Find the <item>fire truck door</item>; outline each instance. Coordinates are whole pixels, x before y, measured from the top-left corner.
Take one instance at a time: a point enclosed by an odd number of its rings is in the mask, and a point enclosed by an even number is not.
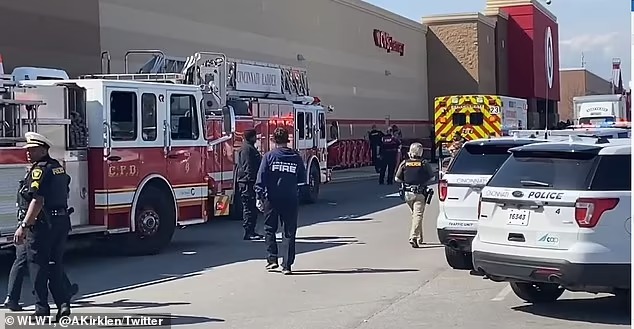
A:
[[[313,131],[313,113],[306,111],[302,110],[296,108],[295,113],[295,130],[296,128],[295,148],[300,151],[312,148],[314,146]]]
[[[178,91],[168,91],[166,98],[168,110],[166,139],[167,177],[174,190],[175,197],[181,212],[178,217],[180,222],[191,220],[198,220],[203,218],[203,201],[207,196],[206,184],[203,180],[205,169],[203,165],[203,156],[207,151],[207,143],[202,124],[202,110],[197,106],[200,102],[194,93]]]
[[[317,111],[315,126],[317,127],[316,137],[317,141],[317,146],[319,150],[324,150],[327,145],[327,140],[326,115],[325,111],[322,109]]]
[[[139,150],[138,143],[142,139],[139,122],[140,114],[141,94],[137,88],[123,88],[107,87],[105,91],[104,108],[103,140],[104,144],[103,153],[103,173],[104,177],[103,190],[97,191],[96,206],[105,209],[104,217],[104,225],[111,229],[123,229],[129,227],[129,222],[121,218],[130,218],[125,214],[130,211],[130,205],[132,204],[140,175],[139,171],[141,158],[141,152],[131,152],[131,150]]]

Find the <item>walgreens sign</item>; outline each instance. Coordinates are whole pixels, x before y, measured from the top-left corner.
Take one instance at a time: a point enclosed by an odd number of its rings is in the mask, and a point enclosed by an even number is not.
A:
[[[373,33],[375,45],[380,48],[385,49],[388,53],[393,52],[397,53],[401,56],[405,55],[404,54],[405,45],[402,43],[392,38],[389,33],[376,29],[374,29]]]

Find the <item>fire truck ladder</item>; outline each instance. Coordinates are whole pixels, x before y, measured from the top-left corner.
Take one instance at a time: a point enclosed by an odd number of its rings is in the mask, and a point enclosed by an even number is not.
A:
[[[46,104],[42,101],[34,100],[16,100],[14,96],[17,86],[11,75],[0,75],[0,146],[16,146],[17,143],[26,141],[23,136],[26,132],[38,132],[38,117],[37,113],[38,107]]]
[[[199,85],[203,93],[212,94],[216,105],[220,108],[226,105],[227,85],[227,56],[222,53],[203,51],[197,52],[183,61],[177,59],[167,58],[162,50],[128,50],[124,56],[125,68],[125,74],[110,74],[110,54],[106,51],[102,53],[102,62],[106,60],[107,73],[86,75],[81,75],[79,79],[133,80],[137,81]],[[136,73],[129,73],[129,55],[155,55],[152,59],[148,62]]]

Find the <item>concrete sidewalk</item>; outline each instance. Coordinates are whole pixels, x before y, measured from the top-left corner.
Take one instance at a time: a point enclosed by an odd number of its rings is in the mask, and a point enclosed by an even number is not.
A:
[[[368,167],[353,168],[340,170],[336,170],[332,172],[332,180],[330,184],[349,182],[367,180],[378,179],[379,174],[375,172],[374,166],[366,166]],[[431,165],[434,172],[436,172],[438,168],[437,163],[433,163],[429,165]]]

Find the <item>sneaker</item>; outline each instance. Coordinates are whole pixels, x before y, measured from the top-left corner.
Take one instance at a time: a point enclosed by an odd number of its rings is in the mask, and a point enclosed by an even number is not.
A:
[[[289,268],[286,268],[282,269],[281,273],[284,275],[291,275],[292,273],[291,269]]]
[[[279,268],[279,264],[277,262],[273,262],[269,261],[266,266],[266,270],[270,272],[271,271],[273,271]]]
[[[248,233],[250,234],[246,234],[243,236],[243,240],[248,241],[254,241],[263,240],[264,238],[264,236],[254,233]]]
[[[409,240],[409,242],[413,249],[414,248],[419,248],[419,244],[417,239],[413,238]]]
[[[10,311],[17,312],[22,311],[23,309],[21,305],[16,301],[10,300],[8,297],[3,304],[3,307],[10,310]]]
[[[59,308],[57,313],[55,317],[55,322],[59,322],[62,318],[70,316],[71,312],[70,306],[67,304],[62,304]]]

